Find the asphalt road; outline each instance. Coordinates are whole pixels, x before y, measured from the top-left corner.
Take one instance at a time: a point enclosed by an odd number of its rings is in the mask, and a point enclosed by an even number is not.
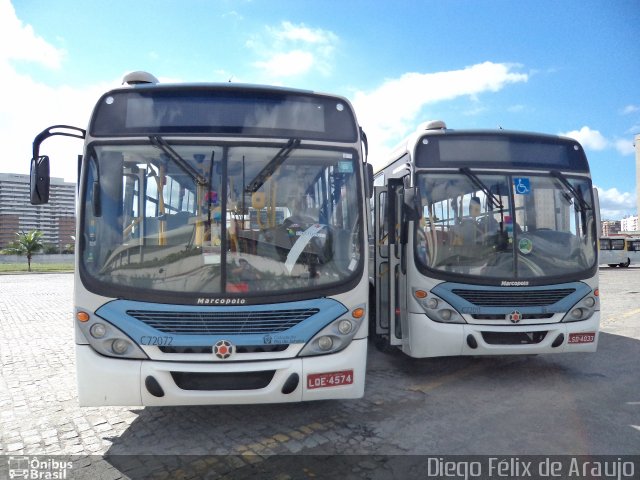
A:
[[[410,472],[424,474],[419,465],[412,470],[412,455],[631,455],[640,453],[640,268],[600,268],[602,316],[600,341],[597,353],[516,357],[411,359],[401,354],[383,354],[370,347],[365,398],[353,401],[326,401],[300,404],[196,407],[131,408],[113,407],[81,408],[77,405],[71,317],[72,305],[72,275],[0,275],[0,479],[9,465],[1,459],[62,454],[74,462],[67,478],[256,478],[258,471],[265,478],[326,478],[340,474],[344,478],[412,478]]]

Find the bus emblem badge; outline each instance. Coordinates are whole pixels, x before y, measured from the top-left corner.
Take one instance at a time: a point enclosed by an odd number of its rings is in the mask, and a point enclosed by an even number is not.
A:
[[[216,356],[218,358],[223,360],[229,358],[233,354],[235,349],[234,345],[230,342],[226,340],[221,340],[216,343],[213,348],[213,352]]]
[[[511,313],[507,315],[508,319],[513,323],[519,323],[522,318],[522,316],[520,312],[518,311],[514,311]]]

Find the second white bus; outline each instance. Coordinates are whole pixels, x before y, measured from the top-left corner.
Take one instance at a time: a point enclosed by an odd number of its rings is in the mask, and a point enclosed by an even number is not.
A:
[[[597,250],[598,200],[591,181],[587,160],[580,143],[568,138],[523,132],[451,130],[438,120],[415,133],[396,150],[387,163],[375,176],[373,264],[370,275],[375,292],[370,301],[375,307],[370,333],[381,348],[398,348],[413,357],[593,352],[597,348],[600,316]]]

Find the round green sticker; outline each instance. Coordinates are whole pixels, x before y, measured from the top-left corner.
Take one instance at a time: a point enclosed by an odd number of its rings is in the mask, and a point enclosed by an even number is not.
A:
[[[531,252],[533,248],[533,244],[531,240],[527,238],[523,238],[519,240],[518,247],[519,251],[525,255],[531,253]]]

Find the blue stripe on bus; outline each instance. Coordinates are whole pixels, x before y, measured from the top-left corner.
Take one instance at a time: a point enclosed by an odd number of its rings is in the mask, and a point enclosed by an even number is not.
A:
[[[141,302],[125,300],[114,300],[102,306],[96,311],[97,315],[114,325],[140,344],[142,337],[150,337],[171,338],[170,346],[207,346],[215,344],[218,340],[227,340],[237,345],[296,344],[303,344],[309,341],[316,333],[348,311],[344,305],[336,300],[325,298],[319,299],[272,304],[243,306],[206,306],[172,305]],[[209,313],[221,312],[248,313],[262,311],[274,312],[294,309],[317,309],[318,312],[294,326],[279,333],[235,334],[179,334],[162,332],[127,314],[127,311],[139,310],[178,313]]]

